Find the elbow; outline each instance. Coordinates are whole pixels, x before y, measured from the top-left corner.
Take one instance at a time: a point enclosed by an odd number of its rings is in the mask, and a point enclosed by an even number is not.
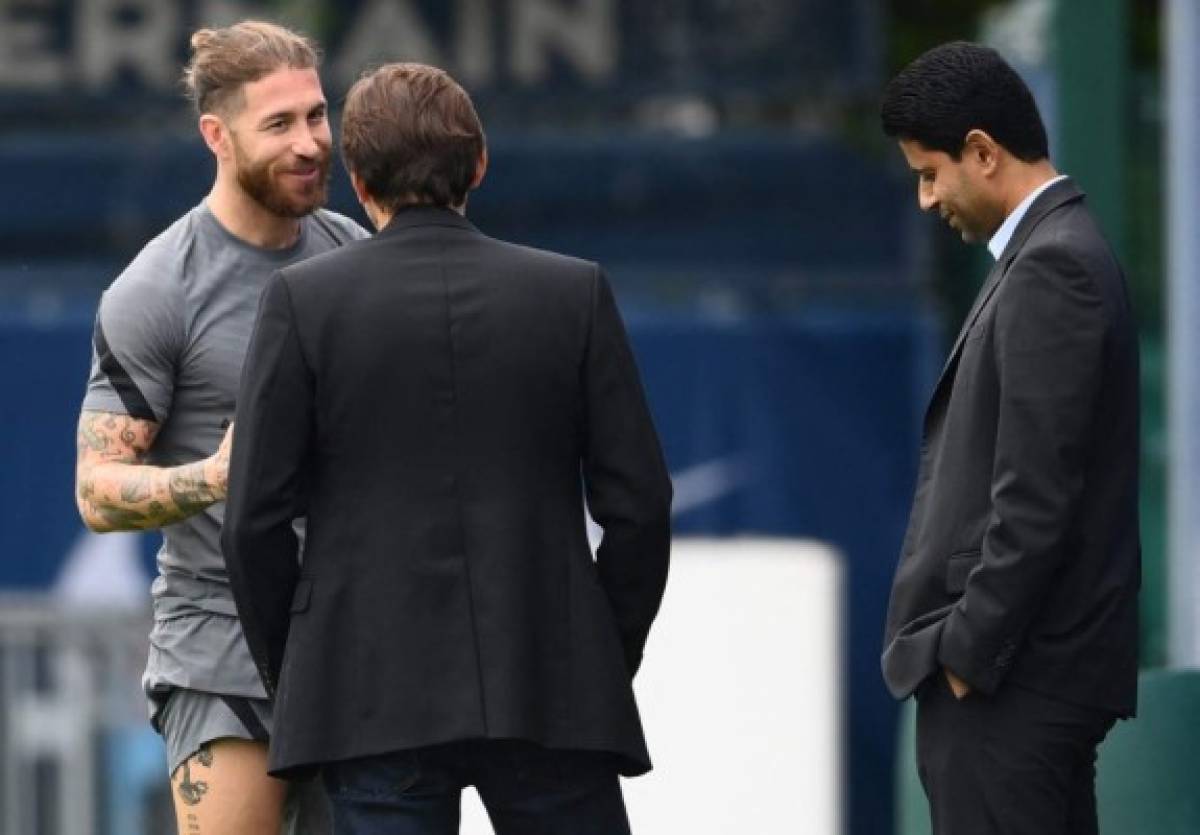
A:
[[[95,508],[80,500],[77,504],[81,519],[88,530],[95,533],[107,533],[112,532],[117,529],[106,519],[101,515],[96,512]]]
[[[115,531],[115,526],[101,513],[97,507],[83,491],[77,488],[76,493],[76,506],[82,522],[89,531],[96,533],[106,533]]]

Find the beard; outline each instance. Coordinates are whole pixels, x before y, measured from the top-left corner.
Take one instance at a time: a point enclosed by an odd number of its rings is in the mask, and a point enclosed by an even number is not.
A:
[[[300,218],[310,214],[326,202],[331,159],[329,148],[322,147],[322,155],[312,161],[319,171],[311,184],[289,188],[282,182],[283,173],[276,170],[277,159],[254,163],[244,153],[237,140],[233,142],[237,164],[237,182],[246,194],[270,213],[284,218]]]

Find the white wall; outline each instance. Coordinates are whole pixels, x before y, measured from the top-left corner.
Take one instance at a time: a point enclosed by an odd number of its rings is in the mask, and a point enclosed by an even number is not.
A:
[[[651,635],[636,687],[655,771],[623,783],[634,835],[838,835],[841,831],[842,758],[840,745],[842,614],[841,571],[838,556],[826,545],[807,541],[734,539],[730,540],[676,540],[665,602]],[[463,835],[482,835],[492,832],[475,793],[463,795]]]

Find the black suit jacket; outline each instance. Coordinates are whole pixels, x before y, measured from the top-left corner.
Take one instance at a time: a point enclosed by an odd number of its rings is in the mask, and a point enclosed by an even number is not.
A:
[[[285,269],[273,277],[264,293],[240,389],[223,540],[230,578],[249,647],[276,702],[271,772],[466,738],[521,738],[553,747],[614,752],[624,773],[641,773],[650,766],[631,683],[664,589],[668,569],[671,484],[609,283],[595,264],[491,240],[452,210],[418,206],[402,210],[379,235]],[[594,562],[585,536],[584,492],[604,535]],[[303,566],[298,566],[292,519],[308,517]]]
[[[1071,702],[1129,716],[1135,709],[1137,656],[1137,597],[1140,580],[1138,505],[1138,346],[1123,274],[1072,181],[1053,184],[1034,201],[983,286],[951,352],[926,413],[916,494],[891,594],[881,667],[892,695],[904,698],[944,665],[977,690],[989,694],[1008,681]]]

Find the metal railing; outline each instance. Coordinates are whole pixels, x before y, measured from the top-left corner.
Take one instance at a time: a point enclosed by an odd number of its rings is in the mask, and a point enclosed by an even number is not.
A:
[[[42,597],[0,595],[0,833],[7,835],[127,835],[162,830],[163,805],[170,802],[161,742],[148,726],[144,699],[138,686],[145,661],[150,612],[81,608]]]

